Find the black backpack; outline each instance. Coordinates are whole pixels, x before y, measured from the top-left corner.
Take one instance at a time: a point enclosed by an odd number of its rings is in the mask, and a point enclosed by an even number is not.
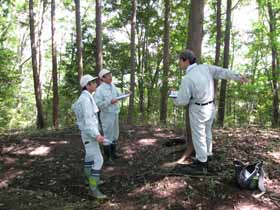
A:
[[[265,173],[263,167],[263,162],[261,161],[259,161],[253,164],[247,165],[246,165],[240,161],[234,161],[235,168],[236,174],[236,180],[238,184],[241,188],[252,190],[254,190],[258,189],[263,192],[267,191],[266,190],[264,184]]]

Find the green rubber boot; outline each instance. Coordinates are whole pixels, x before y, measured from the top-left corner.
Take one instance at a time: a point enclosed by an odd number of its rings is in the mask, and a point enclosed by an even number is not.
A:
[[[100,191],[98,188],[98,184],[100,179],[99,176],[90,176],[89,179],[90,195],[95,198],[98,199],[105,199],[108,197],[105,195],[101,192]]]
[[[89,166],[90,165],[85,165],[84,168],[84,175],[85,181],[84,179],[85,185],[89,185],[89,179],[91,172],[91,165]],[[98,182],[97,185],[101,185],[105,183],[103,180],[99,179],[98,178]]]

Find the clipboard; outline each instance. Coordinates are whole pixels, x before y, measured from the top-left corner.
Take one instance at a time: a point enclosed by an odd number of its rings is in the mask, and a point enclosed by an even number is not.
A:
[[[121,100],[126,98],[130,96],[130,93],[126,94],[124,94],[117,97],[116,98],[117,100]]]
[[[178,91],[171,91],[169,95],[170,98],[177,98],[178,94]]]

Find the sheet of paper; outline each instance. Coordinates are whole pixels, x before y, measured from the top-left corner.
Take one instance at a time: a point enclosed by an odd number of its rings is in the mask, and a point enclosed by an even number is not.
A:
[[[173,98],[177,98],[178,92],[179,91],[171,91],[169,95],[169,97]]]
[[[118,100],[120,100],[126,98],[130,96],[130,94],[124,94],[115,98]]]

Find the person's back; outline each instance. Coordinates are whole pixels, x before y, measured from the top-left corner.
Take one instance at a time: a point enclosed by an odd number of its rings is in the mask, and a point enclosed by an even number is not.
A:
[[[186,78],[190,81],[192,93],[192,98],[190,101],[191,104],[198,103],[207,103],[214,100],[214,81],[213,76],[210,71],[211,71],[208,65],[204,64],[200,64],[195,66],[191,69],[189,71],[186,75]]]

